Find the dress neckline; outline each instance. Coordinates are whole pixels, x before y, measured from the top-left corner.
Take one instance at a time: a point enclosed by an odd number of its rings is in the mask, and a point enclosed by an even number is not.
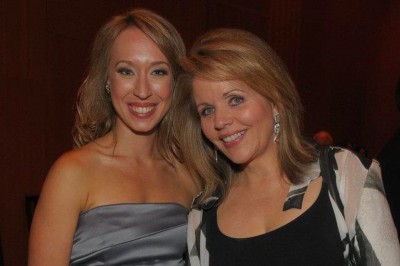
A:
[[[100,209],[115,207],[122,206],[130,207],[130,206],[134,207],[145,206],[175,206],[182,209],[183,209],[187,214],[190,210],[181,204],[180,203],[170,202],[130,202],[132,203],[127,202],[125,203],[117,203],[101,205],[93,207],[80,213],[80,216],[87,214]]]

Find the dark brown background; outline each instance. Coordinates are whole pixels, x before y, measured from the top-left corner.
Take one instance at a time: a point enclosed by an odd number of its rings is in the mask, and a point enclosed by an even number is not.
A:
[[[374,157],[400,124],[400,116],[395,108],[393,99],[395,84],[400,75],[400,0],[230,0],[154,0],[150,1],[106,0],[1,0],[0,5],[0,218],[1,245],[6,266],[26,265],[27,251],[28,225],[25,209],[25,196],[38,194],[47,171],[56,158],[71,147],[71,129],[73,122],[73,104],[76,91],[84,76],[86,70],[90,45],[96,31],[111,15],[135,6],[143,6],[153,9],[174,23],[189,46],[197,36],[210,28],[220,26],[231,26],[247,29],[266,39],[285,61],[297,84],[305,106],[305,132],[310,135],[321,128],[332,132],[336,141],[346,139],[357,145],[364,145]]]

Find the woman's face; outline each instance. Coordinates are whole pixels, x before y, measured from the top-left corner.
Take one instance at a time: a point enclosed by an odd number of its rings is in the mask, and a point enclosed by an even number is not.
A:
[[[139,133],[147,133],[155,129],[170,107],[172,91],[172,69],[167,59],[154,42],[147,37],[143,32],[136,28],[129,28],[120,33],[113,44],[109,68],[108,82],[111,88],[111,96],[113,105],[117,115],[117,124],[122,123],[133,131]]]
[[[276,156],[277,146],[273,141],[273,125],[274,127],[273,116],[274,111],[270,102],[243,82],[239,81],[213,81],[199,78],[195,78],[193,84],[193,94],[199,115],[200,115],[202,132],[225,156],[235,163],[242,165],[247,165],[255,160],[269,156]]]

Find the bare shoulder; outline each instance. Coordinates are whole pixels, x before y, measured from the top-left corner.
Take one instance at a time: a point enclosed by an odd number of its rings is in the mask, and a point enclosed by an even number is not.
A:
[[[53,202],[56,200],[66,200],[64,201],[79,204],[79,208],[83,208],[83,207],[87,192],[87,187],[89,175],[88,174],[88,169],[90,169],[90,152],[84,148],[66,152],[57,159],[50,169],[43,185],[41,193],[41,196],[45,201],[47,197],[49,201]]]
[[[29,265],[66,265],[69,259],[73,238],[79,215],[85,207],[88,192],[87,179],[87,162],[91,159],[86,158],[87,153],[86,149],[79,149],[67,152],[58,158],[49,171],[41,190],[39,200],[34,215],[30,232],[29,245]]]
[[[85,182],[88,177],[88,171],[90,171],[92,164],[95,164],[95,157],[96,157],[90,149],[90,148],[85,147],[69,151],[60,156],[55,162],[50,169],[48,174],[47,179],[51,179],[55,181],[68,182],[80,183]]]
[[[66,181],[77,182],[85,182],[91,176],[91,172],[98,167],[102,157],[101,149],[97,148],[100,147],[94,143],[89,143],[89,144],[73,150],[67,152],[60,156],[55,162],[51,168],[49,172],[49,178],[66,178],[65,182]]]
[[[80,148],[66,152],[59,157],[54,163],[50,169],[42,187],[37,208],[38,212],[47,215],[53,213],[55,209],[60,216],[63,209],[75,216],[87,209],[87,204],[89,196],[90,187],[93,182],[94,171],[98,171],[101,156],[96,146],[91,143]]]
[[[73,150],[65,153],[58,158],[52,166],[49,171],[48,178],[59,179],[65,178],[78,179],[78,177],[82,175],[85,169],[86,165],[85,161],[88,160],[84,156],[86,152],[84,152],[81,150]]]

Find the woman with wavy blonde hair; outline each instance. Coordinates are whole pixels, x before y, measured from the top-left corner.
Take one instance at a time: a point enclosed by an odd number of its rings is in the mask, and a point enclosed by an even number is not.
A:
[[[197,191],[196,183],[189,178],[184,168],[174,155],[175,149],[171,142],[169,109],[175,92],[175,82],[181,70],[178,62],[185,54],[184,43],[175,28],[163,18],[149,10],[135,9],[125,14],[113,17],[100,29],[94,42],[88,75],[78,93],[76,121],[74,129],[75,149],[62,155],[52,167],[43,186],[32,224],[29,249],[29,265],[185,265],[187,212]]]

